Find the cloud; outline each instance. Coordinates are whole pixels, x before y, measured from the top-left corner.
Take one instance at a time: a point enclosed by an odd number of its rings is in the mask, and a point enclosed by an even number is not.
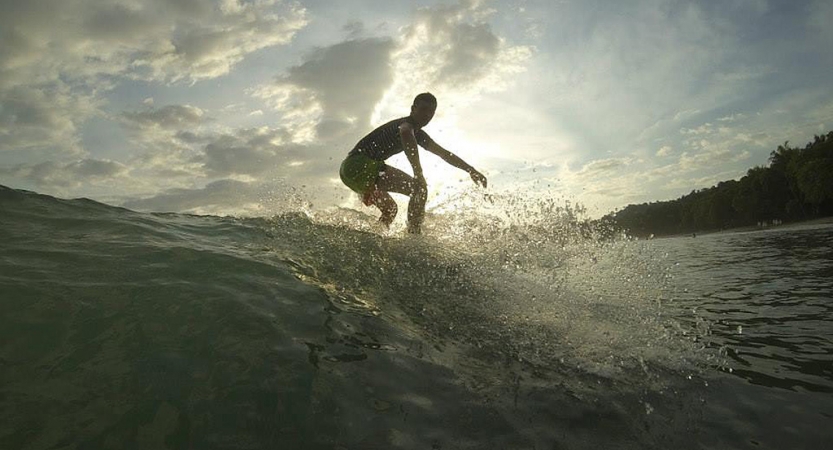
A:
[[[669,156],[672,152],[673,151],[672,147],[668,146],[663,146],[656,152],[656,156],[659,157],[664,157]]]
[[[718,118],[717,121],[722,122],[736,122],[736,121],[745,119],[748,117],[744,114],[742,113],[739,113],[735,114],[730,114],[730,115]]]
[[[821,47],[830,48],[833,44],[833,31],[830,26],[833,21],[833,6],[829,1],[823,0],[815,0],[809,8],[810,12],[807,16],[809,28],[813,31],[813,34],[820,43]],[[828,54],[828,63],[830,62],[830,58]]]
[[[196,80],[216,77],[225,74],[248,53],[267,47],[287,43],[307,22],[305,10],[294,3],[265,0],[249,2],[180,0],[176,1],[116,2],[104,3],[94,0],[47,0],[35,2],[20,2],[8,0],[1,5],[4,13],[0,19],[0,28],[6,30],[9,41],[0,48],[0,55],[6,56],[0,64],[0,73],[11,76],[13,84],[55,80],[60,75],[80,79],[103,75],[115,75],[159,81]]]
[[[180,129],[184,127],[195,127],[199,126],[208,120],[205,116],[205,112],[199,108],[188,105],[169,105],[161,108],[135,112],[126,112],[122,114],[123,122],[128,128],[141,129],[145,130],[161,128],[171,130]]]
[[[733,109],[737,102],[759,87],[759,83],[771,69],[742,53],[745,23],[764,14],[757,2],[735,2],[732,7],[714,7],[702,2],[680,2],[661,0],[637,0],[626,5],[607,5],[603,10],[580,3],[562,4],[557,13],[542,19],[548,30],[546,46],[551,50],[536,68],[540,80],[539,97],[546,114],[565,124],[584,141],[600,148],[608,141],[622,142],[621,151],[628,153],[651,147],[689,122],[713,117],[714,111]]]
[[[722,145],[718,145],[711,148],[706,148],[706,151],[700,153],[692,154],[685,152],[681,154],[677,167],[680,172],[685,172],[705,168],[714,168],[726,163],[737,162],[747,159],[751,154],[747,151],[739,151]]]
[[[203,109],[189,105],[168,105],[158,108],[149,107],[140,111],[125,111],[116,118],[129,135],[132,143],[138,149],[128,163],[136,173],[144,177],[163,179],[191,177],[201,177],[204,173],[194,158],[200,154],[200,147],[211,141],[213,136],[207,127],[214,122]]]
[[[41,186],[80,187],[73,179],[106,179],[89,171],[96,160],[83,145],[82,126],[92,118],[117,121],[128,140],[122,149],[103,149],[109,153],[121,150],[123,164],[110,161],[114,176],[128,175],[131,185],[118,192],[143,192],[211,183],[221,179],[260,181],[274,175],[297,184],[330,185],[337,172],[338,162],[348,148],[375,124],[374,117],[388,94],[397,90],[404,95],[396,97],[397,115],[406,110],[417,86],[436,86],[450,94],[443,100],[451,103],[454,91],[472,102],[476,93],[500,88],[512,73],[520,71],[532,48],[510,46],[490,28],[486,20],[494,13],[477,0],[418,10],[411,18],[411,24],[395,36],[366,37],[364,24],[352,20],[344,29],[351,37],[344,41],[316,47],[304,54],[302,61],[279,74],[272,83],[248,91],[274,109],[248,104],[239,107],[248,123],[269,120],[277,111],[281,125],[232,128],[216,117],[231,114],[221,108],[208,111],[192,104],[159,105],[167,92],[138,97],[143,109],[114,114],[106,111],[108,98],[132,81],[173,84],[179,82],[193,83],[225,75],[248,54],[268,47],[286,44],[307,24],[306,12],[298,3],[273,0],[235,1],[164,0],[99,2],[92,0],[45,0],[41,2],[15,2],[0,0],[0,102],[0,150],[23,150],[53,162],[8,166],[4,169]],[[403,85],[413,75],[422,77],[417,85]]]
[[[703,127],[698,127],[695,137],[682,141],[685,149],[674,162],[645,170],[641,175],[644,181],[658,182],[668,187],[677,186],[673,180],[678,180],[684,175],[705,170],[710,171],[749,159],[752,150],[756,149],[762,144],[745,133],[737,133],[731,129],[722,127],[718,128],[706,123]],[[670,151],[666,154],[656,156],[670,156]],[[696,179],[704,179],[702,176]]]
[[[453,5],[419,9],[398,37],[351,38],[333,45],[317,48],[305,56],[305,60],[277,77],[274,83],[251,90],[253,96],[266,100],[271,107],[281,112],[286,120],[282,122],[298,136],[328,141],[360,137],[355,133],[365,133],[371,125],[403,113],[416,93],[429,89],[443,96],[444,105],[473,102],[482,92],[503,90],[513,74],[524,70],[524,64],[533,52],[531,47],[510,45],[493,32],[486,20],[495,12],[483,6],[483,2],[465,0]],[[355,37],[363,28],[362,23],[350,22],[347,27]]]
[[[534,52],[533,46],[511,45],[493,31],[487,20],[496,12],[485,6],[485,2],[477,0],[461,0],[456,4],[419,9],[412,23],[403,28],[392,62],[396,79],[386,94],[382,107],[376,111],[377,115],[390,115],[394,108],[399,110],[404,98],[409,100],[417,93],[429,89],[438,96],[443,104],[460,106],[474,102],[484,93],[504,90],[512,82],[513,76],[525,70],[527,62]]]
[[[390,62],[391,54],[394,44],[390,38],[369,38],[360,40],[350,40],[328,47],[315,50],[303,64],[290,68],[286,77],[282,81],[304,89],[314,91],[316,100],[322,105],[324,119],[354,121],[362,125],[367,124],[373,107],[394,78]]]
[[[583,166],[581,170],[578,171],[577,175],[582,176],[598,176],[603,173],[612,171],[629,165],[632,162],[626,158],[609,158],[607,159],[595,160]]]
[[[308,183],[317,184],[326,183],[326,177],[320,174],[334,174],[336,169],[333,159],[320,156],[327,150],[321,145],[297,142],[293,131],[285,127],[270,127],[266,126],[231,129],[216,123],[202,109],[187,105],[169,105],[162,107],[126,112],[120,115],[121,124],[129,131],[133,143],[139,148],[139,154],[130,160],[131,173],[146,181],[155,180],[160,188],[184,188],[183,184],[195,184],[201,182],[210,182],[219,178],[231,178],[240,181],[253,181],[263,179],[290,178],[298,184]]]
[[[365,1],[341,8],[315,1],[307,4],[317,20],[306,33],[297,34],[308,22],[307,12],[296,2],[269,0],[45,0],[37,2],[0,1],[0,171],[45,186],[86,186],[72,180],[121,180],[117,195],[179,194],[182,208],[198,209],[187,197],[211,204],[210,192],[228,200],[211,206],[258,203],[232,195],[235,188],[255,197],[264,180],[284,178],[289,185],[316,185],[314,195],[346,196],[349,191],[338,183],[338,163],[357,139],[385,120],[406,114],[414,94],[428,90],[439,96],[440,109],[428,133],[495,179],[494,187],[544,179],[552,172],[565,173],[557,189],[588,193],[609,202],[619,199],[647,200],[711,178],[711,173],[740,173],[750,163],[763,163],[769,151],[785,140],[797,143],[829,128],[832,108],[823,71],[832,61],[828,55],[830,2],[814,0],[805,5],[773,8],[767,0],[731,0],[721,3],[642,0],[599,7],[580,2],[524,2],[517,4],[469,0],[436,3],[415,9],[395,3],[369,11]],[[108,179],[106,163],[100,176],[79,161],[110,161],[104,157],[120,160]],[[437,180],[457,171],[438,162]],[[270,82],[259,86],[268,76],[268,63],[281,67]],[[531,175],[513,170],[530,164],[541,165]],[[115,113],[107,108],[133,108],[133,112]]]
[[[302,209],[306,205],[296,190],[279,184],[252,183],[229,179],[213,181],[202,188],[191,189],[179,188],[170,189],[153,196],[141,199],[135,199],[123,202],[122,206],[133,210],[163,212],[185,212],[199,214],[238,215],[262,215]]]
[[[745,173],[746,167],[740,163],[749,159],[754,152],[767,147],[767,137],[746,132],[740,126],[746,116],[734,115],[730,119],[701,123],[678,129],[679,140],[672,145],[664,145],[653,155],[664,160],[651,159],[635,160],[630,157],[616,157],[592,160],[576,172],[567,171],[562,173],[567,190],[572,192],[589,205],[602,208],[601,213],[627,202],[640,202],[675,198],[694,189],[705,188],[725,179],[735,178]],[[659,164],[672,158],[674,162]]]
[[[254,96],[267,100],[272,107],[284,113],[298,136],[328,140],[343,136],[344,132],[358,128],[368,128],[372,110],[393,80],[391,59],[394,43],[391,38],[366,38],[349,40],[325,47],[317,48],[310,52],[303,63],[290,68],[271,85],[262,86],[252,91]]]
[[[126,201],[121,205],[129,209],[160,212],[194,212],[200,208],[225,207],[239,207],[252,201],[252,194],[257,193],[252,190],[250,183],[233,180],[220,180],[209,184],[201,189],[187,189],[179,188],[171,189],[151,197]]]
[[[0,168],[0,175],[2,175],[29,181],[40,187],[49,189],[62,188],[72,188],[91,183],[111,182],[128,172],[128,168],[123,164],[108,160],[85,159],[66,163],[60,163],[51,161],[32,165],[20,165],[10,168]]]
[[[681,144],[685,150],[680,157],[680,167],[688,169],[701,168],[727,162],[737,162],[748,158],[750,154],[748,150],[766,147],[767,139],[763,139],[759,136],[753,136],[734,126],[706,123],[691,129],[685,128],[681,129],[680,133],[683,137]]]
[[[344,25],[343,29],[347,34],[350,38],[354,39],[359,37],[363,35],[365,31],[365,28],[363,23],[359,21],[349,21],[346,25]]]
[[[30,156],[51,157],[58,155],[78,156],[83,153],[77,135],[77,123],[91,117],[100,103],[90,95],[72,94],[66,84],[59,82],[47,87],[37,88],[18,86],[0,91],[0,148],[0,152],[29,152]]]
[[[203,155],[197,158],[209,177],[221,177],[233,175],[249,175],[254,176],[274,171],[281,166],[297,161],[303,161],[309,158],[305,147],[291,142],[289,133],[283,129],[274,129],[266,127],[239,130],[234,134],[224,134],[214,139],[205,146]]]
[[[168,0],[102,2],[95,0],[48,0],[28,2],[0,0],[0,105],[0,150],[30,149],[53,156],[74,157],[85,154],[77,135],[79,126],[101,110],[103,95],[122,81],[134,79],[160,82],[197,81],[225,75],[248,54],[264,48],[288,43],[307,22],[305,10],[296,4],[272,0],[241,2],[230,0],[207,1],[189,0]]]
[[[416,26],[411,27],[405,40],[427,40],[425,44],[433,47],[438,61],[435,79],[440,83],[458,88],[485,77],[492,65],[499,57],[501,41],[492,31],[487,23],[459,23],[458,15],[451,11],[445,11],[446,7],[433,10],[424,9]]]

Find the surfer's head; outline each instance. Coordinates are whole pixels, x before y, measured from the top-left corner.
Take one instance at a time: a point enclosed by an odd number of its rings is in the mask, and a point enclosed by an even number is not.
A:
[[[416,125],[421,128],[427,125],[433,117],[437,107],[437,100],[435,96],[427,92],[417,95],[414,99],[410,115]]]

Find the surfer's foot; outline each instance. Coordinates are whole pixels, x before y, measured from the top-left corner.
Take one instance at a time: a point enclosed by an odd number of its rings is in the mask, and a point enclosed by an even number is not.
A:
[[[379,223],[380,223],[389,229],[391,224],[396,216],[385,217],[387,216],[383,215],[379,218]]]
[[[413,223],[409,222],[407,228],[407,232],[410,234],[421,234],[421,225],[417,223]]]

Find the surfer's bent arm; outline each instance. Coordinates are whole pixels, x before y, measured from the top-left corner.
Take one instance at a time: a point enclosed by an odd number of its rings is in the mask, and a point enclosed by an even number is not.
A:
[[[412,166],[414,178],[423,185],[425,184],[423,172],[419,159],[417,143],[413,126],[406,122],[400,125],[399,128],[400,138],[401,138],[406,156]]]
[[[483,186],[486,187],[487,182],[485,177],[472,166],[467,163],[456,155],[442,147],[434,141],[430,141],[425,149],[439,157],[449,164],[466,172],[471,176],[474,182]]]

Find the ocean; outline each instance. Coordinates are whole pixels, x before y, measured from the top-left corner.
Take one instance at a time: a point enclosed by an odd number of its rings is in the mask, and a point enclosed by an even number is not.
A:
[[[346,209],[326,213],[286,212],[259,219],[134,212],[85,199],[67,200],[0,186],[0,449],[828,449],[833,437],[833,225],[823,223],[650,240],[605,236],[581,223],[569,207],[499,196],[429,216],[423,237],[377,231],[366,217]]]

